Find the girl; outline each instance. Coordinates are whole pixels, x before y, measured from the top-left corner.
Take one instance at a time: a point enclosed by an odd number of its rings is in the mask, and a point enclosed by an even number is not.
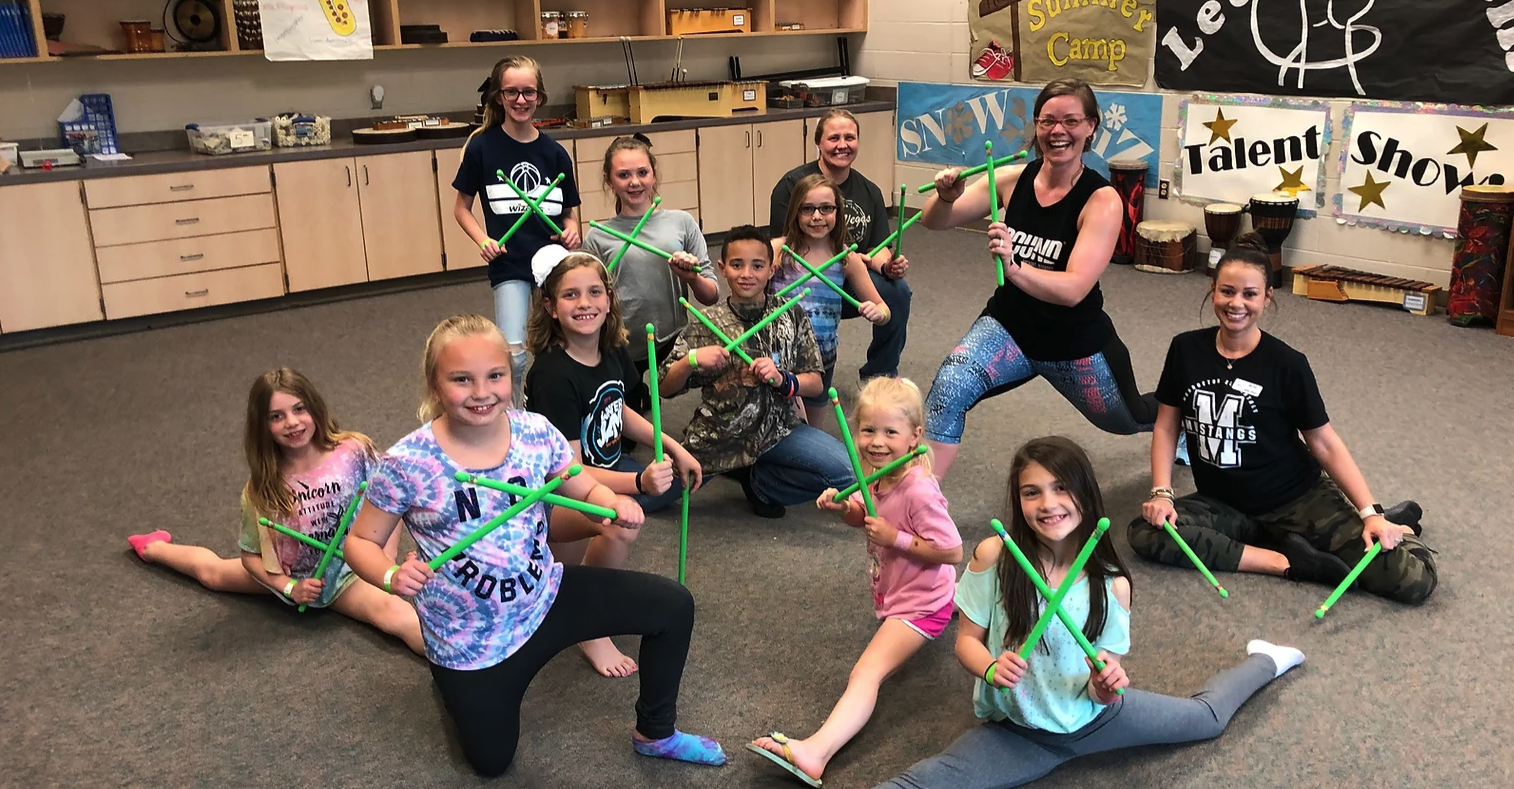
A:
[[[1156,401],[1138,390],[1127,351],[1105,311],[1098,279],[1109,263],[1121,227],[1122,203],[1117,191],[1100,174],[1086,170],[1081,160],[1099,126],[1100,110],[1092,89],[1081,80],[1061,79],[1049,83],[1035,100],[1032,146],[1038,157],[1028,165],[996,168],[994,187],[1003,197],[1003,216],[991,218],[989,251],[1003,256],[1005,279],[957,347],[942,361],[927,399],[927,437],[937,457],[937,475],[944,478],[960,447],[967,412],[979,402],[1043,376],[1098,428],[1124,435],[1150,430],[1156,415]],[[990,208],[989,182],[985,178],[964,189],[957,167],[936,174],[937,190],[922,209],[924,225],[937,231],[980,220]]]
[[[962,557],[961,539],[949,514],[946,500],[931,472],[928,452],[893,472],[871,487],[878,517],[868,517],[860,492],[840,503],[832,501],[838,490],[828,488],[816,501],[820,508],[840,512],[847,525],[866,529],[873,603],[882,625],[852,671],[847,688],[820,730],[806,740],[790,740],[777,731],[746,747],[779,764],[807,784],[816,787],[829,760],[869,721],[880,685],[912,655],[944,631],[952,615],[956,564]],[[856,418],[857,446],[868,474],[913,451],[923,439],[924,410],[920,390],[908,379],[872,378],[859,393]]]
[[[571,158],[561,144],[536,130],[532,122],[536,108],[548,100],[539,64],[527,56],[508,56],[494,66],[485,91],[484,124],[469,137],[453,185],[458,192],[453,214],[461,229],[480,246],[482,257],[488,262],[489,280],[494,293],[495,321],[510,344],[513,378],[521,381],[526,367],[525,328],[530,308],[531,280],[530,262],[536,251],[554,239],[571,250],[580,245],[578,221],[573,209],[580,204]],[[531,210],[497,174],[503,173],[534,200],[541,200],[542,212],[554,217],[564,232],[560,238],[537,216],[529,217],[503,248],[497,243],[521,215]],[[473,199],[483,191],[485,228],[480,228],[472,214]],[[560,174],[566,175],[560,185],[548,192],[546,187]]]
[[[678,690],[693,624],[693,599],[682,585],[658,576],[600,567],[562,566],[553,560],[543,505],[533,505],[471,546],[436,574],[414,553],[397,566],[382,551],[402,516],[422,556],[435,557],[512,504],[513,496],[455,480],[454,473],[463,470],[532,488],[566,472],[576,459],[568,441],[541,415],[506,409],[511,393],[509,349],[498,328],[480,315],[447,318],[429,335],[423,360],[425,394],[419,413],[425,423],[390,449],[379,464],[345,548],[354,571],[370,582],[415,601],[434,682],[454,721],[464,756],[479,773],[492,777],[507,771],[517,748],[521,699],[534,675],[558,652],[569,645],[616,634],[641,634],[641,693],[631,745],[639,754],[710,764],[723,764],[724,755],[715,741],[674,730]],[[644,519],[639,505],[581,473],[559,486],[557,493],[616,510],[616,528],[637,529]]]
[[[689,316],[677,300],[692,295],[702,305],[713,305],[718,299],[718,285],[706,242],[697,221],[685,211],[660,208],[649,217],[638,237],[654,247],[673,253],[670,262],[632,245],[621,259],[612,275],[627,325],[639,328],[651,322],[657,331],[657,359],[649,361],[642,343],[631,343],[628,349],[638,374],[627,396],[634,410],[644,414],[650,407],[648,390],[641,378],[666,357]],[[616,196],[616,215],[603,223],[629,236],[657,195],[657,160],[644,134],[616,138],[607,149],[603,162],[603,182]],[[625,243],[600,230],[591,228],[584,239],[584,250],[602,261],[611,261]]]
[[[286,367],[264,373],[253,382],[248,398],[243,444],[250,474],[241,496],[240,559],[222,559],[204,547],[171,543],[171,534],[163,530],[128,537],[128,543],[143,561],[166,566],[191,577],[213,591],[261,594],[271,590],[287,604],[328,607],[400,638],[415,652],[422,653],[420,626],[413,608],[355,577],[343,561],[333,557],[321,578],[311,577],[324,552],[257,524],[260,516],[327,543],[334,537],[344,510],[375,464],[377,453],[367,435],[339,430],[322,397],[306,376]],[[396,556],[398,534],[382,548],[388,557]]]
[[[1159,408],[1151,455],[1153,487],[1149,498],[1127,535],[1136,552],[1151,560],[1183,566],[1190,564],[1160,527],[1169,520],[1211,570],[1263,573],[1337,586],[1375,541],[1384,548],[1357,579],[1364,590],[1403,602],[1420,603],[1434,591],[1438,579],[1433,553],[1419,538],[1420,506],[1408,500],[1386,511],[1376,502],[1349,451],[1331,426],[1314,375],[1305,356],[1259,328],[1257,321],[1273,297],[1265,242],[1253,232],[1240,236],[1218,262],[1209,297],[1220,326],[1180,334],[1172,340],[1157,390]],[[1197,493],[1175,499],[1171,485],[1172,453],[1181,428],[1198,454],[1193,470]]]
[[[781,249],[785,245],[816,268],[846,247],[843,209],[847,205],[839,187],[822,174],[801,178],[792,192],[783,236],[772,241],[776,272],[770,283],[770,292],[775,292],[809,272]],[[825,392],[831,387],[836,360],[843,300],[834,290],[813,278],[804,285],[810,290],[803,303],[819,346],[824,367],[821,391]],[[857,294],[861,303],[860,314],[876,326],[888,322],[889,316],[859,254],[851,253],[836,267],[824,270],[823,274]],[[812,407],[823,405],[823,398],[806,398],[805,403]]]
[[[535,358],[526,382],[526,408],[542,415],[568,439],[572,454],[592,477],[615,493],[633,496],[644,512],[661,510],[679,500],[683,478],[692,476],[697,488],[702,474],[699,464],[677,441],[665,436],[666,461],[645,468],[622,448],[622,434],[645,444],[654,441],[651,422],[623,405],[628,385],[638,380],[627,351],[627,333],[623,325],[616,291],[604,266],[592,254],[570,253],[554,265],[545,259],[537,272],[540,295],[528,324],[528,349]],[[550,512],[549,538],[555,555],[565,563],[611,568],[623,566],[638,531],[602,525],[573,510],[554,507]],[[626,677],[637,668],[607,637],[579,645],[596,670],[605,676]]]
[[[1065,626],[1053,620],[1028,662],[1017,654],[1045,605],[1033,584],[997,536],[981,541],[959,585],[955,599],[961,615],[955,649],[959,662],[975,679],[974,713],[988,721],[959,738],[943,754],[923,760],[883,786],[900,788],[1001,789],[1029,783],[1074,757],[1133,746],[1217,738],[1235,712],[1253,693],[1305,659],[1299,650],[1258,640],[1249,641],[1247,660],[1213,677],[1198,695],[1181,699],[1133,689],[1121,697],[1115,692],[1130,685],[1120,657],[1129,650],[1131,587],[1129,573],[1108,539],[1101,540],[1079,578],[1066,578],[1072,562],[1105,512],[1090,460],[1079,446],[1065,438],[1053,437],[1029,441],[1013,458],[1006,497],[1010,510],[1007,531],[1052,589],[1074,584],[1061,605],[1096,649],[1106,668],[1096,673]]]

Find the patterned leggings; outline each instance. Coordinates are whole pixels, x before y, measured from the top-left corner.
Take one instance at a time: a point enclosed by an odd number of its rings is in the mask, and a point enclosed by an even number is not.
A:
[[[1109,433],[1128,435],[1152,430],[1158,406],[1153,396],[1138,393],[1128,352],[1116,334],[1104,350],[1089,357],[1068,361],[1039,361],[1027,358],[998,320],[982,315],[939,367],[927,398],[927,438],[940,443],[959,444],[965,429],[966,412],[981,401],[1014,389],[1042,375],[1095,426]]]

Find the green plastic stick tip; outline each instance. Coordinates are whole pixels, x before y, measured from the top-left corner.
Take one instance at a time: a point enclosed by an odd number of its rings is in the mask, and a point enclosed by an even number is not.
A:
[[[259,525],[266,527],[271,526],[271,521],[263,517],[259,517],[258,520]]]
[[[839,403],[839,399],[837,391],[834,387],[830,387],[828,391],[828,397],[834,405]]]
[[[502,169],[496,169],[496,176],[502,180],[506,179],[505,178],[504,174]]]
[[[654,324],[649,322],[645,327],[646,332],[650,336],[655,334],[655,329]]]
[[[662,199],[659,194],[659,196],[654,196],[652,203],[653,206],[661,205]]]
[[[1001,523],[996,519],[992,519],[990,524],[994,531],[1002,538],[1008,539],[1007,532]]]
[[[1322,608],[1317,609],[1314,615],[1318,619],[1322,619],[1325,614],[1327,609],[1324,607],[1320,607]]]
[[[993,145],[992,141],[985,141],[985,151],[991,154],[993,149]]]
[[[1222,587],[1217,587],[1219,594],[1222,598],[1228,598],[1230,593]]]
[[[582,466],[579,464],[572,464],[567,471],[567,477],[572,477],[576,476],[582,472]]]
[[[1111,524],[1107,517],[1101,517],[1096,524],[1096,534],[1101,534],[1105,532],[1110,528]]]
[[[473,475],[464,471],[459,471],[454,474],[454,480],[461,482],[471,482],[473,479]]]

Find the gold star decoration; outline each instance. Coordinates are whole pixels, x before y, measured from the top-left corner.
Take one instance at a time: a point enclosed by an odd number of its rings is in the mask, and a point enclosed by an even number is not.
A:
[[[1366,181],[1359,186],[1347,187],[1349,191],[1359,196],[1360,200],[1358,212],[1364,211],[1368,205],[1376,204],[1386,210],[1386,206],[1382,198],[1383,191],[1390,185],[1392,181],[1375,182],[1369,171],[1365,173]]]
[[[1456,129],[1460,139],[1460,143],[1449,151],[1447,155],[1462,154],[1467,156],[1469,167],[1475,167],[1475,161],[1479,152],[1484,151],[1493,151],[1499,149],[1483,140],[1489,126],[1486,122],[1473,133],[1457,125]]]
[[[1211,138],[1208,144],[1214,144],[1219,138],[1231,143],[1230,130],[1238,119],[1226,119],[1223,115],[1223,108],[1218,108],[1215,120],[1208,122],[1203,122],[1202,125],[1211,131]]]
[[[1280,166],[1278,168],[1283,179],[1282,183],[1275,187],[1273,191],[1286,193],[1296,198],[1300,191],[1312,191],[1302,180],[1302,174],[1304,167],[1302,166],[1291,172]]]

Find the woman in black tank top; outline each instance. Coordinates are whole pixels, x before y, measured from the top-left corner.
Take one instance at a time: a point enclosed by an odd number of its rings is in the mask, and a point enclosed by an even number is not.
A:
[[[1024,166],[997,169],[995,175],[1004,210],[989,229],[989,251],[1004,257],[1005,279],[962,341],[939,368],[927,400],[927,437],[934,451],[936,475],[943,477],[954,459],[964,431],[966,412],[981,401],[1043,376],[1097,427],[1120,435],[1152,430],[1157,402],[1137,389],[1127,352],[1105,311],[1098,280],[1111,258],[1122,221],[1122,200],[1104,177],[1084,167],[1081,154],[1089,148],[1101,117],[1094,93],[1083,81],[1067,79],[1049,83],[1034,102],[1034,161]],[[924,225],[934,230],[950,229],[983,218],[990,206],[987,178],[966,187],[959,177],[962,168],[950,168],[935,176],[936,191],[922,209]]]

